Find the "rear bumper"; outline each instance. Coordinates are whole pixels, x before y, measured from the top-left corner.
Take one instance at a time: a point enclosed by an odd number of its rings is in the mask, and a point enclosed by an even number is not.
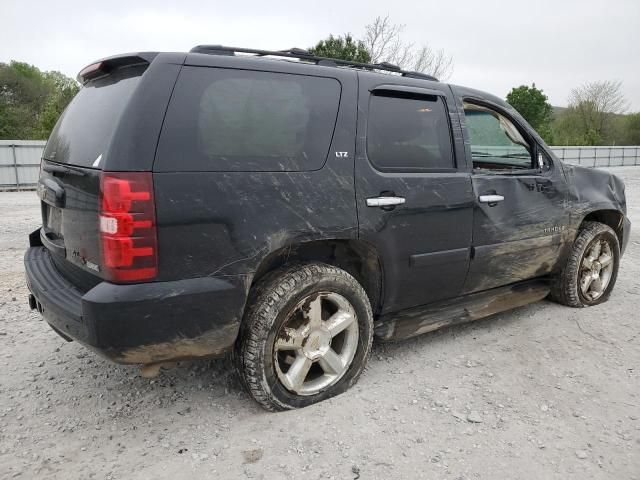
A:
[[[177,281],[121,285],[103,282],[84,293],[79,290],[57,271],[46,247],[34,246],[27,250],[24,258],[28,287],[31,292],[30,305],[38,309],[52,328],[65,338],[74,339],[116,362],[128,364],[147,364],[170,360],[223,355],[232,348],[237,337],[246,299],[247,289],[245,276],[196,278]]]

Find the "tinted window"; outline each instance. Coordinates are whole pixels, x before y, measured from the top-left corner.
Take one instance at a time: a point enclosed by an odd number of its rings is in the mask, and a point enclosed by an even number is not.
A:
[[[161,170],[246,171],[289,171],[320,169],[327,157],[336,120],[340,96],[340,85],[335,79],[264,72],[198,67],[185,67],[181,73],[169,107],[161,138],[156,168]]]
[[[454,167],[450,129],[446,109],[442,99],[435,96],[426,96],[414,97],[396,92],[389,92],[389,95],[374,95],[370,98],[367,137],[367,153],[371,162],[380,170],[420,171],[434,169],[449,169]]]
[[[100,155],[104,153],[117,125],[120,116],[125,108],[147,65],[122,68],[105,77],[91,81],[82,88],[66,109],[52,132],[43,155],[47,159],[57,162],[87,167],[91,167]]]
[[[464,109],[467,127],[469,134],[474,168],[491,169],[528,169],[532,167],[532,160],[531,149],[529,145],[513,122],[499,112],[486,107],[465,102]]]

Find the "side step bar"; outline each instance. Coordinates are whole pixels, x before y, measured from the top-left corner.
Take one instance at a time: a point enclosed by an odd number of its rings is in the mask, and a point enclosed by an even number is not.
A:
[[[383,341],[393,341],[412,337],[439,329],[446,326],[477,320],[498,313],[529,304],[547,297],[550,290],[548,279],[536,279],[469,295],[459,298],[447,300],[413,308],[394,314],[388,314],[381,317],[375,322],[375,335]]]

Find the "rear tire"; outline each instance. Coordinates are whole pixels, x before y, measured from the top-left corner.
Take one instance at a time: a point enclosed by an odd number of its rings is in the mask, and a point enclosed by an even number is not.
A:
[[[620,257],[620,248],[617,234],[608,226],[598,222],[585,222],[582,226],[573,245],[570,253],[562,270],[553,280],[551,292],[551,298],[561,304],[576,308],[596,305],[607,301],[616,282]]]
[[[265,408],[272,411],[305,407],[342,393],[357,381],[367,362],[373,338],[373,318],[369,300],[362,286],[349,274],[343,270],[326,264],[314,263],[291,265],[268,274],[252,291],[236,348],[236,366],[244,384],[253,398]]]

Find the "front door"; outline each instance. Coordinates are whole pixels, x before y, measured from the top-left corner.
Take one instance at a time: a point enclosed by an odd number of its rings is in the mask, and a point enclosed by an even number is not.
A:
[[[466,100],[463,104],[463,120],[469,155],[473,164],[472,178],[475,197],[473,224],[472,258],[463,293],[479,291],[549,274],[556,267],[569,234],[567,227],[568,216],[566,208],[567,188],[561,166],[555,164],[542,148],[506,108],[476,100]]]
[[[473,194],[470,175],[465,164],[458,116],[449,86],[428,82],[420,81],[360,73],[357,153],[355,175],[360,238],[374,245],[381,256],[384,279],[384,314],[454,296],[461,292],[469,264],[472,220]],[[455,159],[460,158],[460,169]],[[389,84],[394,81],[404,84]]]

